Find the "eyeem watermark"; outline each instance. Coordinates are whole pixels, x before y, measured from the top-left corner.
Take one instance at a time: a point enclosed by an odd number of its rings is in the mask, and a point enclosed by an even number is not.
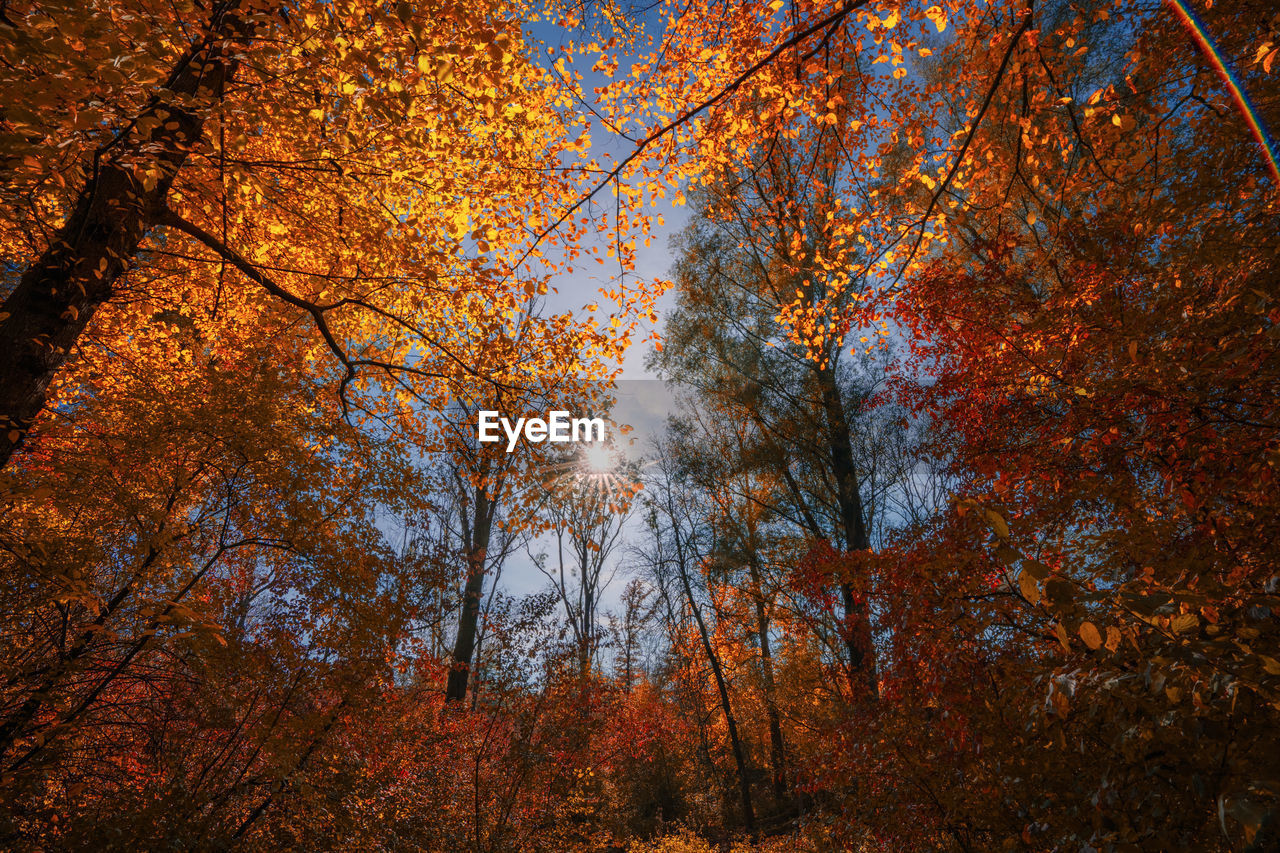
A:
[[[497,430],[505,434],[507,441],[506,453],[512,452],[521,438],[528,442],[537,443],[548,441],[555,443],[570,442],[603,442],[605,438],[605,422],[603,418],[575,418],[566,410],[549,411],[547,419],[537,417],[517,419],[514,424],[507,418],[501,417],[497,411],[483,410],[478,412],[478,441],[482,443],[500,442],[503,436]]]

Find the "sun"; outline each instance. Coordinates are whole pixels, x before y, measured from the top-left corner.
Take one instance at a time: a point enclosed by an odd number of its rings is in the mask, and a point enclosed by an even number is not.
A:
[[[593,443],[583,448],[582,461],[584,472],[589,476],[601,477],[608,474],[614,469],[614,461],[609,447],[603,443]]]

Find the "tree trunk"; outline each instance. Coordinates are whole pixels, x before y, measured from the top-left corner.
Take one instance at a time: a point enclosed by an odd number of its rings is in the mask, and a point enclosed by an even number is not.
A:
[[[764,599],[760,574],[755,555],[751,554],[750,565],[753,581],[757,628],[760,648],[762,677],[770,739],[770,758],[775,798],[782,803],[787,799],[787,783],[785,761],[785,744],[782,733],[776,695],[776,688],[769,636],[770,622]]]
[[[856,469],[851,446],[851,432],[835,375],[828,369],[819,369],[818,376],[826,418],[832,470],[838,492],[837,497],[847,552],[869,551],[870,543],[864,520]],[[851,583],[844,581],[840,589],[846,619],[845,638],[850,668],[850,681],[856,692],[864,691],[873,698],[878,695],[878,680],[872,644],[869,615],[865,602],[859,602]]]
[[[686,597],[698,628],[703,648],[713,672],[738,773],[740,793],[745,827],[752,838],[756,836],[755,819],[750,788],[749,769],[733,712],[726,681],[717,656],[711,644],[708,630],[700,608],[696,602],[688,576],[683,547],[680,541],[678,525],[673,516],[673,528],[677,541],[677,568]]]
[[[476,488],[476,498],[474,506],[474,519],[466,553],[467,575],[463,598],[463,605],[446,690],[446,701],[459,702],[465,699],[474,650],[485,575],[486,560],[492,526],[494,503],[489,499],[483,484]]]
[[[584,559],[583,568],[583,579],[584,589],[581,639],[579,650],[579,680],[584,681],[588,679],[591,672],[594,653],[594,619],[595,603],[592,591],[586,587],[586,563]]]
[[[71,212],[42,255],[32,262],[0,309],[0,468],[6,466],[46,403],[46,392],[97,309],[111,297],[114,285],[133,260],[146,233],[164,217],[170,185],[202,137],[206,113],[188,106],[194,100],[218,100],[236,69],[235,53],[248,33],[234,10],[238,2],[217,3],[207,37],[183,53],[165,83],[165,99],[155,98],[130,127],[97,150],[86,181]]]

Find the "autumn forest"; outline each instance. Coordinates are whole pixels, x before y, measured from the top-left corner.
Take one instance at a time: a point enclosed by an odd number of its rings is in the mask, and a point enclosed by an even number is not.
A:
[[[1280,241],[1280,12],[1262,0],[0,0],[0,849],[19,851],[584,851],[650,853],[874,851],[1280,851]],[[553,411],[609,423],[604,441],[481,440],[487,417],[546,417]],[[637,387],[651,404],[645,425],[622,405]]]

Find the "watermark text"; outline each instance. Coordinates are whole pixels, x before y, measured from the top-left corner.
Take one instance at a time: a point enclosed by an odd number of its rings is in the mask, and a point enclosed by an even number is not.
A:
[[[531,443],[552,442],[603,442],[605,438],[605,420],[599,417],[591,418],[572,417],[568,410],[551,410],[546,419],[538,417],[518,418],[514,422],[493,410],[483,410],[478,413],[478,441],[482,443],[502,442],[504,434],[507,441],[506,453],[512,452],[521,438]]]

